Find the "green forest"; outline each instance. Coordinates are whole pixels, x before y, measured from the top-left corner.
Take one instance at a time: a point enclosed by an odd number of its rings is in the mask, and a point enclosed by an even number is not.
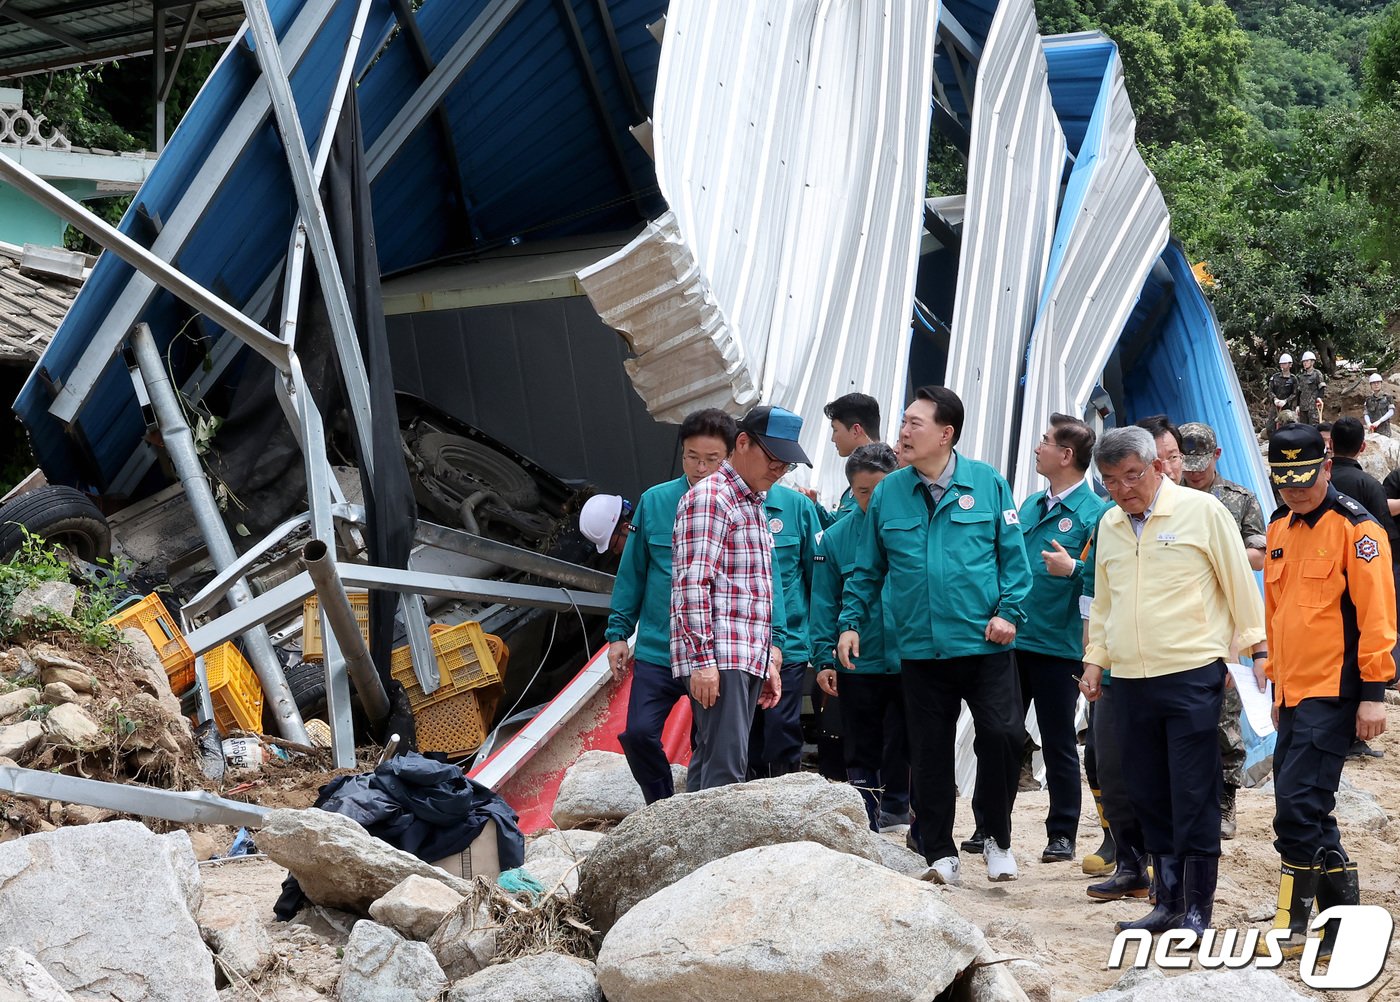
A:
[[[1117,41],[1137,119],[1140,145],[1165,194],[1176,235],[1193,261],[1203,262],[1211,279],[1209,293],[1245,381],[1271,368],[1279,352],[1313,349],[1329,370],[1339,358],[1386,368],[1400,361],[1400,73],[1400,3],[1369,0],[1037,0],[1043,34],[1099,29]],[[117,67],[55,74],[25,81],[28,105],[43,111],[78,144],[118,149],[144,148],[150,143],[148,60],[133,60]],[[213,50],[196,50],[183,63],[169,112],[171,129],[214,63]],[[935,140],[929,167],[930,193],[963,191],[964,168],[950,148]]]
[[[1118,43],[1144,155],[1160,184],[1172,215],[1173,231],[1192,260],[1203,262],[1213,280],[1208,291],[1244,380],[1273,367],[1279,352],[1313,349],[1329,371],[1339,357],[1378,367],[1395,365],[1400,318],[1400,23],[1400,3],[1349,0],[1037,0],[1042,33],[1101,29]]]

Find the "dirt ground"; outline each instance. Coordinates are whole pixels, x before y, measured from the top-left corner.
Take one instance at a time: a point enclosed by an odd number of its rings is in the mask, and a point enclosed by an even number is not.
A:
[[[988,883],[981,859],[963,854],[963,885],[946,889],[951,905],[984,929],[1000,952],[1036,961],[1052,976],[1055,1002],[1069,1002],[1111,987],[1123,974],[1105,969],[1116,921],[1146,914],[1146,901],[1094,903],[1084,891],[1095,879],[1082,874],[1079,863],[1040,863],[1048,798],[1045,792],[1019,793],[1013,817],[1013,848],[1021,875],[1017,882]],[[1388,705],[1388,731],[1371,745],[1385,752],[1384,758],[1347,761],[1344,779],[1376,796],[1391,820],[1378,834],[1343,824],[1342,839],[1351,857],[1360,863],[1361,903],[1385,906],[1394,916],[1400,914],[1400,714],[1400,706]],[[1272,845],[1273,792],[1244,789],[1238,794],[1238,838],[1224,842],[1214,927],[1271,927],[1277,893],[1279,858]],[[1320,992],[1307,988],[1298,977],[1298,960],[1286,961],[1276,972],[1304,997],[1351,1002],[1400,999],[1400,939],[1393,939],[1386,967],[1375,984],[1356,992]],[[1099,847],[1101,834],[1087,786],[1077,848],[1079,858]],[[974,831],[970,802],[960,797],[956,833],[959,840]]]

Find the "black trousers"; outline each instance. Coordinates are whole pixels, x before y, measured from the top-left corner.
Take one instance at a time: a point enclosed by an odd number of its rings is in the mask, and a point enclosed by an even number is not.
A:
[[[924,855],[929,862],[958,853],[953,838],[956,795],[954,764],[956,727],[962,701],[967,701],[975,726],[974,749],[978,760],[972,809],[1001,847],[1010,848],[1011,819],[1025,734],[1018,682],[1008,651],[942,660],[906,660],[901,663],[912,772],[912,793]]]
[[[1081,805],[1081,788],[1074,716],[1079,692],[1075,677],[1082,669],[1082,662],[1018,650],[1015,655],[1024,714],[1034,701],[1041,740],[1041,750],[1045,765],[1049,799],[1046,827],[1048,838],[1062,836],[1075,843]]]
[[[782,689],[779,701],[774,707],[756,712],[750,735],[749,758],[749,774],[751,778],[762,778],[796,770],[800,764],[803,742],[801,714],[807,670],[807,662],[789,665],[785,663],[780,670]]]
[[[1293,863],[1309,864],[1318,848],[1341,851],[1341,841],[1333,811],[1345,757],[1355,735],[1355,719],[1359,701],[1352,699],[1306,698],[1293,707],[1281,707],[1274,756],[1276,812],[1274,823],[1276,838],[1274,844],[1281,857]]]
[[[677,702],[688,697],[687,679],[673,677],[670,669],[639,660],[635,662],[627,712],[626,729],[617,736],[631,771],[642,791],[646,804],[672,796],[674,789],[671,767],[661,744],[661,736],[666,720]]]
[[[1154,854],[1220,856],[1221,755],[1217,736],[1225,673],[1223,659],[1205,666],[1154,678],[1125,678],[1114,675],[1111,684],[1115,691],[1115,726],[1130,803],[1143,831],[1146,852]]]
[[[1088,720],[1084,743],[1083,766],[1086,780],[1091,790],[1100,789],[1100,785],[1097,764],[1097,740],[1095,722],[1097,711],[1097,702],[1090,702],[1088,706]]]

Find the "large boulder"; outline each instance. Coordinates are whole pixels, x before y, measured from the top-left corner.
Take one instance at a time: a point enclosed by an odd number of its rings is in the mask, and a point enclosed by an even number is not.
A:
[[[590,853],[580,868],[579,896],[597,928],[605,931],[632,906],[711,861],[757,846],[808,841],[879,863],[883,860],[876,836],[870,829],[860,793],[847,784],[835,784],[808,772],[712,789],[659,801],[626,819]]]
[[[22,590],[14,599],[11,610],[11,617],[16,620],[32,618],[44,618],[50,614],[56,613],[61,616],[71,616],[79,593],[76,585],[65,581],[46,581]]]
[[[1384,829],[1388,822],[1388,817],[1383,807],[1372,793],[1351,783],[1344,778],[1336,794],[1335,817],[1340,825],[1358,827],[1369,831],[1378,832]]]
[[[392,931],[371,921],[363,920],[355,924],[344,950],[344,963],[335,995],[340,1002],[427,1002],[438,999],[449,981],[425,944],[404,939]]]
[[[43,724],[35,720],[27,720],[0,727],[0,756],[12,759],[17,759],[40,742],[44,734]]]
[[[49,742],[65,746],[84,748],[90,748],[102,743],[102,729],[91,716],[75,703],[65,703],[54,707],[44,720],[44,726]]]
[[[499,923],[492,917],[486,904],[467,899],[437,928],[428,941],[429,948],[449,978],[455,980],[467,977],[487,967],[497,955]]]
[[[547,953],[522,958],[515,961],[490,967],[453,984],[443,1002],[601,1002],[602,996],[597,980],[595,965],[585,960],[555,953]]]
[[[0,951],[0,1002],[72,1002],[72,998],[32,956],[14,947]]]
[[[258,848],[296,877],[304,893],[313,903],[365,914],[372,903],[387,894],[408,877],[415,875],[440,882],[464,897],[470,896],[470,884],[371,835],[360,824],[344,816],[313,808],[303,810],[281,809],[269,812],[257,837]]]
[[[620,821],[645,806],[644,797],[622,754],[598,750],[591,750],[583,753],[577,761],[568,768],[560,785],[551,816],[554,823],[561,829],[571,829],[590,824]],[[687,770],[683,766],[672,765],[672,772],[676,790],[684,790]]]
[[[747,1002],[839,1002],[933,999],[970,967],[986,944],[979,930],[952,910],[934,885],[896,874],[882,865],[809,842],[752,848],[709,863],[633,907],[607,932],[597,960],[599,984],[610,1002],[700,1002],[720,998],[742,998]]]
[[[0,948],[16,948],[32,955],[75,1000],[116,998],[128,1002],[216,999],[214,968],[195,921],[201,898],[199,876],[188,836],[182,831],[160,836],[134,821],[116,821],[33,834],[0,846]]]
[[[39,701],[39,693],[37,689],[30,687],[22,687],[0,695],[0,721],[20,713]]]
[[[581,829],[561,829],[547,831],[528,842],[525,849],[524,860],[526,864],[548,857],[564,858],[572,861],[581,859],[591,853],[604,838],[604,833]]]
[[[1292,990],[1286,981],[1273,972],[1248,967],[1237,970],[1217,971],[1198,971],[1167,977],[1155,969],[1128,972],[1112,989],[1083,998],[1083,1002],[1217,1002],[1221,999],[1228,999],[1232,1002],[1306,1002],[1306,997]]]
[[[463,896],[440,882],[413,875],[394,887],[390,892],[369,905],[369,915],[376,921],[393,929],[409,939],[427,941],[438,927],[464,900]]]

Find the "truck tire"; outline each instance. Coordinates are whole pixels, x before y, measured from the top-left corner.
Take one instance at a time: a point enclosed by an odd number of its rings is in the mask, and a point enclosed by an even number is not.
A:
[[[325,705],[326,695],[324,665],[319,662],[300,662],[284,669],[284,673],[295,704],[304,716],[313,715]]]
[[[38,488],[21,495],[0,508],[0,559],[9,559],[24,543],[25,531],[42,537],[49,543],[62,546],[79,559],[90,563],[111,556],[111,530],[105,518],[92,500],[82,492],[69,487],[51,485]]]
[[[512,508],[518,511],[533,511],[540,503],[539,488],[530,473],[508,457],[487,446],[461,436],[438,432],[423,434],[415,448],[419,456],[440,476],[449,471],[498,495]]]

